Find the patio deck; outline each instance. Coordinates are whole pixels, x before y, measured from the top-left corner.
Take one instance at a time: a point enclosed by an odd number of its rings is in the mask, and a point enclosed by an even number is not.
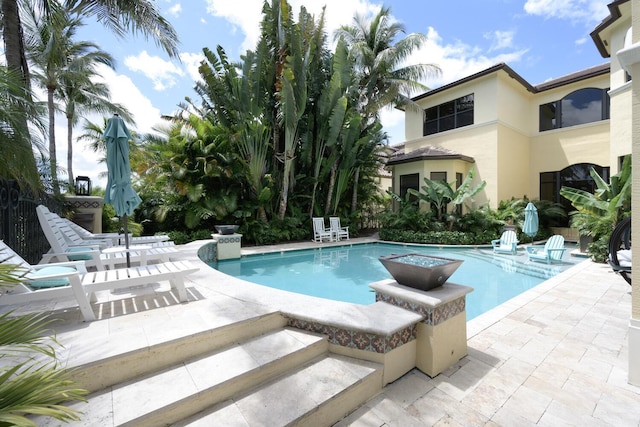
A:
[[[382,392],[336,425],[341,426],[408,426],[443,425],[557,426],[561,425],[598,426],[638,426],[640,422],[640,388],[627,384],[628,359],[627,335],[631,306],[631,287],[607,266],[593,263],[587,260],[496,308],[468,322],[468,355],[446,371],[432,378],[415,369],[384,388]],[[62,320],[56,326],[57,338],[64,346],[61,356],[70,366],[100,353],[114,352],[134,342],[153,343],[161,338],[191,334],[222,321],[238,319],[276,307],[295,306],[302,311],[348,317],[361,315],[348,310],[351,306],[279,292],[246,283],[239,287],[237,281],[203,265],[200,271],[188,277],[186,284],[190,291],[190,302],[184,305],[173,301],[164,286],[131,289],[130,293],[105,293],[96,308],[99,321],[84,324],[72,303],[23,307],[19,310],[50,309]],[[180,247],[184,259],[194,259],[202,241]],[[320,245],[312,242],[268,248],[282,250]],[[265,248],[246,248],[247,253]],[[363,240],[351,239],[352,244]]]

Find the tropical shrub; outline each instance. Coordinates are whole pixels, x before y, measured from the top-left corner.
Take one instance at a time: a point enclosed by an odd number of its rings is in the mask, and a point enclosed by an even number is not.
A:
[[[560,189],[560,194],[569,200],[576,209],[571,215],[571,225],[579,230],[580,235],[591,236],[594,241],[588,245],[588,249],[592,259],[597,262],[606,262],[608,257],[608,240],[618,222],[631,214],[631,187],[632,183],[631,156],[625,156],[621,170],[610,178],[609,184],[592,168],[590,174],[596,185],[596,189],[593,194],[583,190],[564,186]]]
[[[56,348],[58,344],[54,339],[48,336],[51,332],[48,328],[52,321],[48,316],[39,313],[17,316],[12,316],[11,311],[0,315],[0,425],[37,426],[28,416],[36,415],[53,418],[66,422],[81,419],[76,411],[64,406],[64,403],[76,400],[83,400],[88,391],[75,387],[68,370],[61,368],[56,357]],[[20,273],[16,266],[0,263],[0,289],[14,285]],[[42,360],[32,357],[35,353],[44,356]]]
[[[449,229],[451,229],[455,220],[458,209],[466,200],[471,198],[484,189],[487,181],[483,181],[474,187],[471,187],[474,175],[474,168],[470,169],[462,183],[456,188],[456,181],[448,183],[443,181],[434,181],[424,177],[425,185],[421,187],[422,192],[414,189],[409,189],[408,192],[419,200],[427,204],[435,213],[437,220],[441,222],[449,222]],[[447,208],[450,204],[453,207],[448,215]]]

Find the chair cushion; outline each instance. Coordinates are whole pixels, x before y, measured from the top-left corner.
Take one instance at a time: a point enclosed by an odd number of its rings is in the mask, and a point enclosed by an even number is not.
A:
[[[93,258],[91,254],[83,253],[80,254],[68,255],[68,259],[71,261],[92,260]],[[67,253],[78,252],[85,252],[92,249],[85,247],[74,247],[69,249],[68,248]]]
[[[66,277],[61,277],[59,278],[54,278],[38,280],[29,280],[29,285],[34,288],[38,289],[41,288],[45,288],[65,286],[69,285],[69,279]],[[69,267],[55,266],[45,267],[41,269],[30,274],[31,278],[64,273],[72,273],[77,271],[73,268]]]
[[[618,250],[617,255],[618,261],[621,267],[631,267],[632,263],[632,253],[630,249],[626,250]]]

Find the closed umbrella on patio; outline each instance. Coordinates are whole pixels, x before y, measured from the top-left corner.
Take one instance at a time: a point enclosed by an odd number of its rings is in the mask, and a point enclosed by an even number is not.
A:
[[[533,203],[529,202],[525,209],[525,217],[524,224],[522,229],[523,233],[532,238],[538,233],[539,222],[537,209]]]
[[[129,140],[131,136],[122,118],[115,114],[112,118],[108,120],[104,135],[107,151],[108,180],[104,198],[104,202],[112,204],[117,215],[123,219],[124,225],[125,247],[129,249],[129,242],[127,224],[127,216],[131,215],[135,209],[141,202],[140,198],[132,187],[131,182],[131,170],[129,156]],[[130,267],[130,258],[128,250],[127,253],[127,267]]]

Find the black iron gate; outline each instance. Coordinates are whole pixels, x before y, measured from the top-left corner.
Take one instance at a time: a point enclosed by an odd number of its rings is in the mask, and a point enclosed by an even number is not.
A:
[[[0,178],[0,240],[2,240],[17,253],[28,262],[32,264],[37,264],[50,247],[37,218],[36,207],[40,204],[47,206],[51,211],[59,213],[63,209],[61,204],[45,194],[36,197],[29,190],[21,190],[15,180],[7,180]]]

